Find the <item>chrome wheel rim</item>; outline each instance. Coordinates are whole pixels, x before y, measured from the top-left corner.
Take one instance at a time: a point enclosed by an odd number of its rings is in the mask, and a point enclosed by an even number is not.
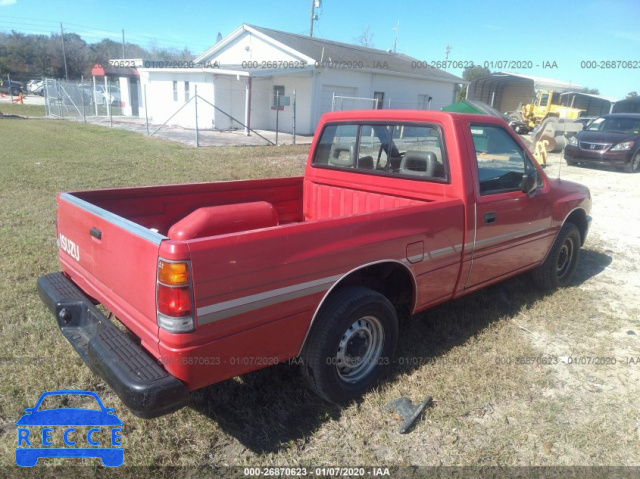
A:
[[[345,331],[339,342],[335,359],[336,370],[340,379],[345,382],[352,383],[360,381],[378,366],[384,345],[384,329],[380,320],[373,316],[364,316],[351,324]]]

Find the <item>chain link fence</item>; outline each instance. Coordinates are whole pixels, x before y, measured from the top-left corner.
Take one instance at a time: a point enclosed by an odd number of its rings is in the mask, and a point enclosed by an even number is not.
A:
[[[378,98],[366,98],[335,95],[335,93],[332,98],[332,107],[331,111],[365,110],[368,109],[376,109],[380,106]]]
[[[296,90],[287,95],[280,95],[278,90],[252,89],[249,95],[245,90],[209,86],[199,90],[196,84],[174,92],[172,102],[152,100],[145,87],[132,89],[123,96],[117,82],[97,83],[82,81],[78,82],[49,79],[44,79],[43,92],[47,116],[95,122],[99,120],[119,123],[143,124],[147,134],[153,136],[164,128],[176,128],[193,129],[198,145],[198,131],[243,132],[247,135],[256,135],[269,144],[278,144],[280,132],[292,135],[295,144],[296,126]],[[256,130],[275,132],[275,140],[267,138]],[[122,97],[128,97],[128,102]]]
[[[419,95],[417,101],[403,101],[390,98],[383,99],[377,98],[369,98],[346,96],[337,95],[333,94],[332,100],[331,111],[363,110],[370,109],[397,109],[438,110],[449,104],[444,102],[434,102],[431,96],[425,95]]]
[[[110,82],[98,84],[82,81],[78,82],[50,79],[44,79],[42,94],[45,100],[45,109],[48,116],[64,118],[65,117],[77,118],[118,116],[122,115],[120,91],[117,83]]]
[[[45,99],[46,114],[51,117],[76,119],[81,121],[123,126],[128,125],[151,136],[173,129],[194,130],[195,145],[200,146],[199,132],[234,132],[248,136],[254,135],[269,144],[278,144],[286,133],[288,141],[296,142],[297,116],[297,90],[271,84],[271,80],[255,79],[242,82],[237,79],[222,79],[216,78],[215,82],[165,81],[141,86],[137,77],[122,83],[107,77],[107,81],[69,81],[44,79],[43,95]],[[341,95],[328,90],[323,99],[322,111],[336,111],[374,109],[410,109],[437,110],[446,105],[433,102],[429,95],[419,95],[415,101],[402,101],[383,96],[371,98]],[[313,127],[306,118],[303,129],[312,131]],[[304,105],[308,117],[309,104]]]

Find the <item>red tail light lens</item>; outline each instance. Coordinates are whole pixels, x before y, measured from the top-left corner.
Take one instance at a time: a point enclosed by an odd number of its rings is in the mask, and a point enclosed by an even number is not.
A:
[[[195,330],[195,320],[193,310],[193,296],[190,266],[187,261],[170,261],[159,258],[157,277],[157,289],[156,293],[157,307],[157,323],[160,328],[171,333],[187,333]]]
[[[191,302],[191,293],[189,287],[168,287],[158,283],[157,300],[158,311],[162,314],[173,317],[182,317],[191,315],[191,311],[192,307]]]

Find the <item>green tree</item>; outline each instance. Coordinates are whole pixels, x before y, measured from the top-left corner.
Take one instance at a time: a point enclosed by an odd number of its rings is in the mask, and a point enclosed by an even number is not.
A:
[[[474,66],[465,68],[462,74],[463,79],[470,82],[479,78],[490,75],[491,71],[487,68],[478,65]],[[458,92],[457,97],[457,101],[461,101],[462,99],[466,98],[467,90],[467,85],[464,85]]]

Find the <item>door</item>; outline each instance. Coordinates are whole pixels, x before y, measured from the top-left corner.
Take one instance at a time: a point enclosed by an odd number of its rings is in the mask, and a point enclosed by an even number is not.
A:
[[[132,76],[130,83],[130,93],[132,112],[132,117],[139,117],[139,108],[138,85],[138,79]]]
[[[381,92],[377,91],[375,92],[374,93],[374,98],[376,101],[376,109],[383,109],[384,97],[384,92]]]
[[[476,173],[476,204],[475,213],[476,233],[473,245],[472,267],[464,289],[479,287],[488,282],[514,273],[540,261],[546,253],[553,238],[550,228],[551,216],[551,206],[548,187],[537,172],[530,158],[506,130],[496,124],[471,124],[470,129],[474,144],[477,168]],[[524,176],[532,170],[536,174],[537,187],[532,196],[523,191]]]

